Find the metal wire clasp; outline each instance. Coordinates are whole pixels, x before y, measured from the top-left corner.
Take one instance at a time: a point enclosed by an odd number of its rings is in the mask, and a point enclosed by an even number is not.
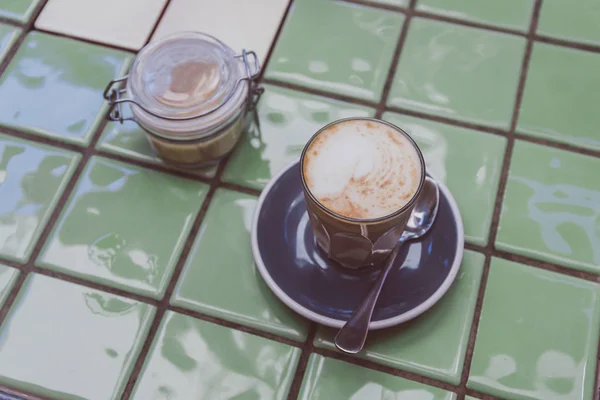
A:
[[[231,99],[237,90],[238,86],[244,82],[248,83],[248,94],[246,103],[247,111],[253,111],[265,89],[258,85],[257,79],[260,73],[260,64],[257,56],[254,51],[250,51],[242,50],[241,54],[233,57],[237,59],[241,58],[244,64],[246,76],[238,80],[221,104],[205,112],[196,115],[181,117],[169,117],[157,114],[149,110],[131,98],[122,97],[127,91],[122,83],[128,81],[128,75],[112,80],[107,85],[104,91],[103,96],[111,106],[108,116],[109,120],[122,122],[136,119],[123,116],[122,107],[123,103],[132,103],[149,114],[162,119],[174,121],[181,121],[194,119],[206,116],[218,110]]]

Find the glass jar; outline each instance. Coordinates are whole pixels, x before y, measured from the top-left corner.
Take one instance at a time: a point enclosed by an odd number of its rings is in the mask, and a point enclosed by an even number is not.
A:
[[[229,47],[212,36],[195,32],[181,32],[147,44],[138,54],[128,75],[109,82],[103,94],[111,106],[108,119],[116,121],[134,120],[144,131],[155,152],[166,162],[180,167],[195,168],[216,164],[234,148],[243,133],[246,114],[254,108],[263,90],[255,83],[260,71],[258,58],[253,51],[243,51],[239,56]],[[130,104],[132,117],[123,117],[122,106],[126,103]]]

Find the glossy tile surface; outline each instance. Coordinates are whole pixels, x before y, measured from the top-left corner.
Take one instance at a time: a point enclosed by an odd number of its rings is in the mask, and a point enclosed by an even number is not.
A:
[[[87,144],[107,110],[102,94],[107,82],[117,76],[122,75],[131,56],[126,53],[64,38],[33,32],[28,35],[0,79],[0,126],[6,126],[70,142]]]
[[[122,124],[118,122],[108,121],[98,142],[96,148],[100,150],[134,159],[150,162],[167,166],[158,156],[154,151],[146,137],[144,132],[135,121],[126,121]],[[217,167],[214,166],[203,169],[187,169],[184,171],[206,178],[211,178],[216,175]]]
[[[307,87],[351,96],[366,100],[379,101],[399,36],[404,18],[402,14],[338,1],[305,0],[295,4],[286,21],[273,53],[266,73],[267,77],[293,83]]]
[[[18,277],[20,272],[15,268],[0,264],[0,306],[2,306],[7,298]]]
[[[36,28],[123,47],[136,50],[141,48],[148,38],[167,0],[128,0],[124,2],[120,0],[87,1],[75,0],[49,0],[43,9],[35,23]]]
[[[533,9],[534,0],[512,0],[492,1],[470,0],[456,0],[452,1],[436,0],[417,0],[417,10],[431,13],[447,17],[496,26],[524,31],[528,30]]]
[[[268,181],[282,169],[298,159],[308,139],[323,126],[338,119],[355,116],[374,116],[374,110],[360,106],[268,85],[258,105],[259,126],[253,124],[250,128],[248,134],[244,137],[227,165],[223,175],[225,181],[238,184],[260,190],[265,186]]]
[[[428,172],[447,185],[458,203],[465,231],[465,240],[482,246],[487,244],[499,182],[506,143],[506,139],[499,136],[393,113],[384,113],[383,118],[397,125],[409,133],[419,146],[426,160]]]
[[[221,0],[217,1],[207,0],[172,0],[152,39],[157,39],[176,32],[189,30],[203,32],[214,36],[232,48],[239,55],[242,49],[251,50],[256,52],[260,60],[263,64],[288,4],[288,0]]]
[[[586,148],[600,149],[600,114],[596,112],[595,104],[600,102],[600,77],[597,73],[600,68],[600,54],[540,43],[536,43],[533,48],[518,123],[517,131],[526,134]]]
[[[300,353],[299,349],[252,335],[174,313],[169,311],[164,317],[131,398],[135,400],[161,399],[178,400],[254,399],[259,400],[281,400],[286,399]]]
[[[0,62],[2,62],[7,53],[16,40],[18,36],[21,32],[21,29],[9,25],[1,24],[0,22]]]
[[[398,377],[352,365],[341,361],[312,354],[306,370],[303,383],[298,399],[305,400],[330,400],[337,399],[370,400],[405,399],[452,400],[456,399],[456,394]]]
[[[517,141],[513,153],[502,209],[496,246],[500,249],[590,272],[600,273],[600,215],[598,206],[600,205],[600,180],[592,176],[591,172],[600,170],[600,159],[524,142]]]
[[[39,236],[73,173],[81,156],[77,154],[61,150],[0,134],[0,256],[22,262],[27,261]]]
[[[23,23],[27,22],[31,18],[34,11],[40,0],[2,0],[0,3],[0,17],[6,18],[12,20]]]
[[[474,123],[503,128],[509,128],[515,102],[520,71],[525,48],[525,38],[420,18],[414,18],[411,22],[406,40],[394,78],[388,101],[388,105]]]
[[[600,42],[600,31],[598,28],[598,22],[600,19],[600,2],[593,0],[580,0],[573,3],[560,0],[544,0],[541,9],[537,32],[541,34],[561,39],[598,45]]]
[[[600,318],[600,290],[598,284],[499,259],[492,259],[468,383],[470,388],[507,399],[591,399],[593,393]]]
[[[255,267],[250,242],[250,233],[252,218],[256,204],[256,197],[223,189],[218,189],[212,200],[192,250],[171,300],[171,304],[191,309],[301,341],[306,337],[308,323],[281,303],[269,289]]]
[[[455,384],[459,383],[474,310],[485,257],[481,254],[467,251],[455,282],[450,290],[435,306],[420,317],[399,327],[371,333],[364,351],[359,357],[382,364]],[[315,346],[336,350],[332,340],[337,331],[326,328],[320,328],[315,340]]]
[[[163,295],[191,227],[209,188],[204,184],[101,158],[94,157],[86,167],[36,263],[41,266],[112,286],[157,298]]]
[[[154,313],[154,307],[110,294],[44,276],[34,274],[28,277],[1,328],[2,342],[0,349],[0,383],[48,398],[60,400],[107,400],[119,399],[130,371],[142,346]]]

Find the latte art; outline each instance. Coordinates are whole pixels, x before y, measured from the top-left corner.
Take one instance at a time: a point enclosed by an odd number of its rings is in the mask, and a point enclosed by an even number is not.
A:
[[[383,123],[366,120],[348,120],[332,126],[321,132],[308,147],[304,156],[303,171],[306,184],[312,195],[326,208],[342,216],[358,219],[372,219],[389,215],[400,209],[410,201],[418,189],[421,178],[421,163],[419,155],[411,141],[402,133]]]

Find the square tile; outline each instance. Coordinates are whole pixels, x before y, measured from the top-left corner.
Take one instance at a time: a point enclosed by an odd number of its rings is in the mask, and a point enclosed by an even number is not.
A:
[[[163,319],[130,399],[135,400],[164,399],[175,400],[202,399],[258,399],[273,400],[286,399],[296,368],[300,353],[300,349],[242,332],[195,319],[168,311]]]
[[[235,51],[241,53],[241,49],[254,50],[261,61],[263,63],[288,5],[288,0],[221,0],[217,1],[207,0],[172,0],[152,39],[160,38],[173,33],[184,30],[200,31],[214,36],[229,46]]]
[[[257,109],[260,126],[253,123],[247,134],[242,139],[226,167],[223,176],[223,180],[229,182],[262,190],[269,180],[283,168],[298,159],[307,141],[323,126],[337,119],[354,116],[373,116],[375,111],[371,109],[338,101],[268,85],[265,85],[265,91],[262,96]]]
[[[489,232],[495,204],[504,154],[507,140],[503,137],[476,131],[393,113],[385,113],[383,118],[397,125],[409,133],[417,143],[424,155],[428,170],[440,181],[447,185],[458,203],[463,222],[466,241],[484,246],[488,243]]]
[[[118,0],[88,1],[73,0],[49,0],[35,22],[36,28],[105,43],[137,50],[145,44],[165,5],[168,0],[129,0],[125,2]]]
[[[415,18],[411,22],[407,37],[394,78],[388,101],[389,105],[464,121],[508,129],[511,121],[525,47],[525,38],[480,29],[420,18]]]
[[[155,311],[152,306],[118,296],[40,275],[33,274],[28,277],[20,291],[1,329],[2,343],[0,350],[0,383],[45,397],[60,400],[114,400],[119,399],[145,339]]]
[[[398,42],[404,18],[403,14],[340,1],[305,0],[294,4],[281,32],[268,66],[266,77],[289,82],[304,86],[359,98],[379,102],[388,73],[394,52]]]
[[[305,339],[308,327],[307,321],[296,315],[276,299],[256,269],[253,258],[250,242],[250,232],[252,219],[257,200],[255,197],[229,190],[218,189],[212,200],[176,288],[171,298],[171,304],[190,309],[214,316],[301,341]]]
[[[506,28],[527,31],[529,27],[534,5],[534,0],[512,0],[492,1],[470,0],[449,1],[439,0],[417,0],[417,10],[431,13],[447,17],[455,18],[478,23],[493,25]]]
[[[302,387],[298,397],[299,400],[326,400],[342,399],[363,400],[386,399],[404,399],[455,400],[457,394],[384,373],[354,365],[341,361],[321,356],[313,353],[309,360]]]
[[[40,0],[3,0],[0,4],[0,17],[6,18],[12,20],[23,23],[26,23],[32,16]]]
[[[0,23],[0,62],[2,62],[4,58],[22,30],[18,28],[8,25]]]
[[[600,116],[596,106],[600,101],[600,77],[597,73],[600,69],[600,54],[540,43],[534,44],[528,71],[517,128],[517,132],[573,145],[600,150]]]
[[[146,137],[144,132],[135,121],[124,121],[122,124],[118,122],[108,121],[98,142],[96,148],[107,152],[139,160],[159,164],[176,170],[180,169],[163,162],[153,149]],[[213,166],[201,169],[185,169],[185,172],[191,173],[206,178],[213,178],[216,174],[218,166]],[[127,111],[123,111],[126,117]]]
[[[88,143],[107,110],[107,105],[102,95],[106,84],[113,78],[123,75],[132,58],[130,54],[65,38],[34,32],[28,35],[0,79],[0,125],[66,141],[83,144]]]
[[[75,169],[81,157],[77,154],[0,134],[0,255],[13,260],[24,263],[28,260],[38,239]]]
[[[0,306],[2,306],[7,298],[17,279],[20,273],[20,271],[14,268],[0,264]]]
[[[483,268],[484,255],[466,250],[461,268],[455,282],[447,294],[432,309],[413,321],[408,322],[399,327],[370,333],[367,345],[359,357],[392,367],[401,369],[457,385],[460,381],[467,344],[469,336]],[[336,350],[333,341],[336,331],[320,327],[315,342],[316,346]]]
[[[469,388],[507,399],[592,399],[594,384],[600,318],[600,288],[598,284],[500,259],[493,259],[490,267],[468,384]]]
[[[598,28],[598,22],[600,19],[600,3],[596,0],[580,0],[574,3],[568,2],[561,0],[544,0],[541,7],[539,23],[538,22],[537,33],[557,38],[596,45],[600,44],[600,31]]]
[[[162,298],[193,223],[208,190],[208,185],[93,156],[85,169],[46,243],[36,264],[42,267],[60,271],[94,281],[155,298]]]
[[[600,181],[595,173],[600,170],[600,159],[530,143],[517,141],[514,148],[502,208],[496,245],[499,249],[546,261],[564,265],[577,269],[600,274],[600,214],[598,206],[600,202]]]

